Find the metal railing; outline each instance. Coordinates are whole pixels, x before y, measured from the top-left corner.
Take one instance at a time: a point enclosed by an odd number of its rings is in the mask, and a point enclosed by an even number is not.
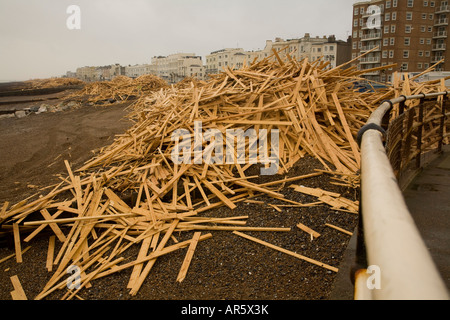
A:
[[[412,165],[418,168],[422,165],[421,156],[430,150],[441,150],[443,144],[448,143],[450,127],[449,118],[450,112],[449,97],[450,91],[437,93],[403,96],[384,102],[373,112],[366,124],[359,132],[358,138],[361,148],[361,185],[360,222],[358,228],[358,242],[354,277],[355,299],[402,300],[449,299],[448,291],[439,273],[406,205],[399,183],[404,172]],[[368,287],[369,282],[379,280],[380,288]],[[378,269],[379,279],[374,276]]]

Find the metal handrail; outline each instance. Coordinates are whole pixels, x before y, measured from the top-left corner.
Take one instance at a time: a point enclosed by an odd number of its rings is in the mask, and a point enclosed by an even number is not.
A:
[[[363,252],[365,263],[355,274],[355,299],[396,300],[410,299],[414,300],[439,299],[449,299],[448,291],[414,222],[408,209],[385,149],[383,141],[386,126],[393,106],[408,100],[431,98],[449,95],[450,91],[436,93],[407,96],[402,96],[382,103],[371,115],[366,124],[359,132],[358,139],[361,149],[361,180],[360,225],[358,229],[358,243],[357,254]],[[370,266],[376,266],[379,273],[380,288],[369,288],[368,284],[371,274],[367,271]]]

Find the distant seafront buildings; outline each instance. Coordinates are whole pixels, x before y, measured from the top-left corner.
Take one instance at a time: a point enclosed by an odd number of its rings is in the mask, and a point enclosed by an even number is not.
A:
[[[325,62],[329,62],[330,67],[334,67],[350,60],[351,56],[351,37],[346,41],[336,40],[335,36],[312,37],[307,33],[301,38],[284,40],[276,37],[275,41],[267,40],[264,49],[256,51],[246,51],[241,48],[228,48],[214,51],[207,55],[205,61],[194,53],[178,53],[165,56],[156,56],[151,59],[151,63],[123,66],[116,64],[101,66],[88,66],[77,68],[75,72],[69,70],[65,76],[79,79],[88,82],[110,80],[121,75],[136,78],[142,75],[151,74],[158,76],[171,84],[176,83],[187,77],[194,77],[200,80],[205,80],[209,74],[217,74],[227,67],[238,69],[256,60],[261,60],[273,54],[273,49],[279,51],[281,56],[289,55],[293,58],[300,60],[307,58],[312,61],[322,58]]]

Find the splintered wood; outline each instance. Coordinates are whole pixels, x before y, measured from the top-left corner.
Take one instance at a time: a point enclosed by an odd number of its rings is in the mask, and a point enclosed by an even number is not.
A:
[[[69,162],[65,161],[67,176],[48,193],[11,205],[5,203],[0,209],[0,223],[13,230],[17,262],[23,261],[21,243],[30,241],[44,229],[52,232],[49,242],[46,267],[53,275],[36,299],[43,299],[57,290],[67,290],[66,279],[68,267],[77,266],[81,278],[79,288],[68,290],[63,299],[71,299],[96,279],[130,268],[132,272],[127,286],[133,296],[138,292],[159,257],[187,247],[185,258],[176,280],[180,282],[189,274],[188,270],[195,258],[195,250],[213,235],[208,231],[229,231],[332,271],[336,268],[258,240],[240,232],[289,232],[291,228],[270,225],[254,227],[246,225],[249,216],[210,217],[207,211],[223,206],[232,212],[240,201],[259,202],[251,199],[261,194],[295,207],[326,204],[336,209],[356,213],[358,204],[333,193],[294,185],[295,190],[317,197],[319,201],[309,204],[302,204],[285,198],[280,191],[286,183],[327,173],[336,177],[340,184],[357,185],[360,156],[355,136],[379,102],[398,93],[402,83],[397,80],[395,88],[387,88],[377,92],[359,92],[353,85],[364,72],[352,67],[341,66],[332,69],[322,62],[297,61],[289,57],[283,62],[275,52],[274,56],[237,70],[227,69],[204,83],[195,82],[169,87],[152,77],[138,78],[136,83],[126,78],[119,78],[107,84],[96,84],[86,87],[84,93],[93,95],[97,99],[126,99],[131,95],[142,95],[131,107],[130,117],[135,124],[77,170],[73,170]],[[291,167],[306,155],[314,156],[323,166],[323,171],[299,177],[285,178]],[[259,184],[245,171],[258,163],[262,172],[278,173],[282,178],[275,177],[271,182]],[[134,259],[125,255],[131,246],[138,246],[140,250]],[[310,234],[312,239],[320,234],[300,223],[298,227]],[[283,205],[272,203],[272,209],[282,212]],[[248,139],[236,137],[240,132],[248,135]],[[423,84],[421,90],[433,90],[429,85]],[[24,297],[17,288],[14,297]],[[22,230],[30,234],[21,238]],[[148,88],[162,87],[158,92]],[[235,136],[226,136],[230,129]],[[185,236],[182,241],[176,232]]]
[[[144,94],[148,94],[149,92],[168,87],[167,82],[156,76],[148,74],[147,75],[143,75],[135,79],[124,76],[118,76],[109,81],[99,81],[87,84],[84,87],[81,91],[72,95],[72,97],[77,97],[81,95],[89,95],[89,102],[98,102],[102,100],[114,99],[115,100],[124,101],[133,96],[138,96]]]

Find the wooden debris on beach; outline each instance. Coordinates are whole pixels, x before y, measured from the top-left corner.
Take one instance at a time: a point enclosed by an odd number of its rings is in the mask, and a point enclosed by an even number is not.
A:
[[[13,300],[28,300],[28,299],[17,275],[15,275],[11,277],[10,278],[13,285],[14,289],[15,290],[11,291],[11,295]]]
[[[35,79],[26,81],[24,82],[28,84],[34,89],[44,89],[60,87],[67,86],[76,86],[83,85],[86,83],[85,82],[76,78],[50,78],[46,79]]]
[[[88,101],[95,103],[103,100],[105,101],[111,99],[121,101],[125,101],[131,97],[136,97],[147,94],[153,91],[168,87],[167,82],[156,76],[150,74],[146,74],[134,79],[126,76],[117,76],[110,81],[98,81],[86,84],[82,90],[73,94],[72,97],[79,97],[85,95],[89,96]]]
[[[353,213],[358,213],[359,205],[359,201],[353,201],[343,197],[338,193],[331,192],[323,190],[319,188],[313,188],[297,185],[291,185],[290,187],[294,189],[295,191],[310,195],[318,198],[318,200],[330,206],[336,210],[346,210]]]
[[[67,175],[47,193],[12,205],[5,204],[0,211],[0,222],[5,226],[13,226],[16,242],[16,258],[21,259],[21,242],[29,242],[44,229],[51,231],[54,236],[49,244],[47,268],[54,274],[36,299],[43,299],[56,290],[66,290],[67,267],[78,266],[81,276],[80,288],[67,291],[63,298],[71,299],[94,280],[130,268],[132,272],[128,285],[132,296],[137,293],[158,257],[186,247],[188,251],[178,278],[181,282],[186,275],[195,248],[213,235],[207,231],[231,231],[243,237],[242,231],[273,232],[290,232],[290,228],[274,226],[256,227],[246,226],[248,216],[219,218],[208,216],[208,211],[223,206],[233,210],[239,202],[250,200],[259,194],[300,206],[305,205],[284,198],[280,190],[286,183],[322,174],[318,172],[303,177],[283,178],[294,164],[307,154],[319,160],[325,171],[341,178],[341,182],[357,180],[360,158],[355,136],[381,99],[390,98],[397,87],[374,92],[360,92],[353,86],[367,70],[361,71],[347,65],[331,68],[324,62],[297,61],[289,57],[284,63],[274,52],[275,62],[268,58],[237,70],[228,68],[205,83],[192,82],[179,87],[170,86],[150,76],[133,80],[125,77],[119,77],[110,82],[87,85],[84,92],[97,100],[113,98],[123,100],[132,95],[140,96],[131,107],[130,117],[135,124],[123,134],[117,136],[112,144],[103,148],[80,168],[73,170],[69,162],[65,161]],[[272,139],[266,138],[266,144],[257,149],[257,162],[263,169],[269,167],[272,159],[278,159],[277,175],[268,183],[258,184],[248,170],[252,165],[250,157],[255,141],[244,139],[245,154],[240,159],[235,148],[230,151],[232,161],[203,161],[217,155],[211,137],[195,141],[199,124],[201,133],[214,132],[225,137],[228,130],[262,133],[272,137],[271,131],[277,129],[279,133],[279,148],[272,147]],[[321,203],[328,203],[334,208],[354,212],[358,204],[323,191],[318,197]],[[184,150],[187,161],[175,162],[172,156],[180,139],[179,130],[184,130],[183,139],[191,139]],[[141,247],[135,259],[123,256],[132,245]],[[333,271],[338,269],[294,253],[293,255]],[[189,239],[184,241],[173,241],[175,232],[183,232]],[[420,90],[433,89],[424,83]],[[29,234],[25,237],[18,237],[25,231]],[[223,138],[222,147],[227,146]]]

